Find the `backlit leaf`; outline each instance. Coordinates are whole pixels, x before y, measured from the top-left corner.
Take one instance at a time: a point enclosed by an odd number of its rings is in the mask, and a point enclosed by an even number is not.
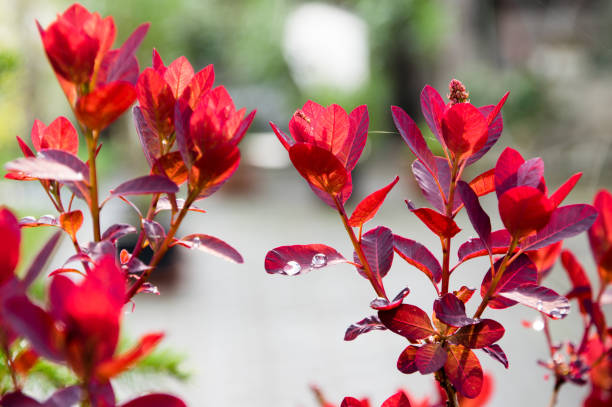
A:
[[[505,297],[501,298],[494,295],[506,292],[511,291],[522,285],[527,283],[534,284],[537,282],[537,269],[528,256],[523,254],[506,267],[502,276],[498,283],[491,299],[488,304],[490,308],[499,309],[507,308],[517,303]],[[481,296],[485,295],[491,283],[491,270],[489,269],[484,278],[481,285]],[[495,261],[495,270],[498,270],[504,258]]]
[[[381,206],[390,190],[397,184],[399,177],[396,176],[392,182],[386,186],[372,193],[362,200],[357,206],[349,219],[349,225],[355,227],[359,227],[374,217]]]
[[[233,262],[236,263],[243,263],[243,259],[239,252],[222,240],[215,237],[203,234],[191,234],[180,239],[176,243],[191,249],[203,251]]]
[[[498,361],[507,369],[509,366],[508,360],[506,354],[498,344],[494,344],[489,346],[487,346],[480,349],[490,356],[494,359]]]
[[[437,318],[445,324],[455,327],[461,327],[478,323],[479,321],[467,317],[464,303],[451,293],[448,293],[434,301],[434,310]]]
[[[441,237],[446,238],[451,238],[461,231],[453,219],[439,213],[429,208],[415,208],[410,201],[406,201],[409,208],[432,232]]]
[[[460,345],[449,345],[448,357],[444,367],[446,373],[448,378],[458,392],[462,395],[468,398],[474,398],[480,394],[483,382],[483,372],[478,359],[471,350]]]
[[[415,362],[420,373],[423,374],[427,374],[435,372],[444,366],[447,358],[447,351],[438,343],[426,343],[417,350],[415,357]]]
[[[167,177],[160,175],[147,175],[124,182],[112,190],[110,192],[111,196],[128,195],[136,195],[160,193],[174,193],[178,192],[178,186]]]
[[[490,218],[482,208],[477,195],[468,184],[463,181],[458,181],[457,186],[457,190],[463,202],[470,221],[474,229],[489,252],[491,252],[491,225]]]
[[[569,300],[565,297],[561,296],[551,289],[533,284],[524,284],[509,290],[505,290],[499,293],[500,296],[515,301],[544,313],[554,319],[560,319],[564,318],[568,315],[570,308]]]
[[[416,372],[418,369],[415,358],[419,347],[413,345],[409,345],[402,352],[399,357],[397,363],[397,367],[402,373],[409,374]]]
[[[403,304],[396,308],[388,311],[379,311],[378,315],[382,323],[390,330],[414,342],[418,340],[426,338],[436,333],[427,314],[417,306],[407,304]]]
[[[296,143],[290,148],[289,153],[291,161],[302,177],[306,179],[309,184],[329,194],[336,194],[340,192],[350,178],[350,174],[338,159],[329,151],[316,146],[303,143]]]
[[[414,121],[404,110],[396,106],[392,106],[391,109],[394,122],[402,137],[414,155],[421,161],[431,174],[435,175],[437,172],[437,166],[433,155],[419,129]]]
[[[436,283],[439,283],[442,277],[442,269],[436,257],[423,245],[413,240],[402,237],[398,235],[394,235],[393,240],[394,249],[397,254],[407,262],[425,273],[430,279]]]
[[[481,348],[492,345],[504,336],[505,330],[502,325],[495,321],[490,319],[484,319],[476,324],[472,324],[461,328],[449,338],[449,341],[455,344],[459,344],[469,348]]]

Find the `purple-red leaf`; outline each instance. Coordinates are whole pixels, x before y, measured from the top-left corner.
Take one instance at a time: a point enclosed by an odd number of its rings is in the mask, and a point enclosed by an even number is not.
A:
[[[448,293],[440,298],[435,300],[434,305],[434,310],[437,318],[447,325],[455,327],[461,327],[478,323],[480,321],[467,317],[464,303],[453,294],[452,293]]]
[[[445,105],[444,101],[438,92],[434,88],[429,85],[426,85],[421,93],[420,99],[422,112],[426,122],[437,139],[444,147],[444,142],[442,137],[441,120],[445,109]]]
[[[427,374],[435,372],[444,366],[447,358],[447,351],[438,343],[427,343],[416,350],[415,360],[416,366],[421,374]]]
[[[203,234],[191,234],[180,239],[176,243],[188,248],[200,250],[209,253],[235,263],[243,263],[243,259],[239,252],[222,240],[215,237]]]
[[[421,161],[430,172],[430,173],[435,175],[437,172],[437,166],[433,155],[419,129],[414,121],[404,110],[396,106],[392,106],[391,109],[394,122],[396,127],[414,155]]]
[[[506,354],[498,344],[494,344],[489,346],[487,346],[480,349],[490,356],[494,359],[498,361],[507,369],[509,366],[508,360]]]
[[[107,240],[114,244],[118,239],[129,234],[137,233],[137,229],[133,226],[128,224],[118,223],[119,224],[114,224],[108,227],[102,235],[101,240]]]
[[[567,296],[568,299],[577,298],[580,306],[580,312],[588,316],[592,309],[592,288],[586,272],[573,254],[569,250],[564,250],[561,254],[561,259],[564,269],[565,269],[572,284],[572,289]]]
[[[374,275],[381,279],[386,276],[391,267],[393,259],[393,235],[390,229],[380,226],[369,231],[363,235],[360,244],[367,261]],[[355,252],[355,262],[358,264],[359,260]],[[365,275],[361,268],[359,268],[360,274],[365,277]]]
[[[360,335],[369,332],[373,330],[386,330],[387,328],[385,327],[377,316],[373,315],[365,318],[357,322],[350,325],[345,332],[344,341],[351,341],[355,339]]]
[[[462,200],[471,223],[483,243],[489,252],[491,252],[491,225],[490,218],[482,208],[479,202],[477,195],[467,183],[463,181],[459,181],[457,185],[457,190]]]
[[[310,244],[308,245],[300,245],[284,246],[278,247],[268,252],[265,259],[265,268],[266,272],[271,274],[296,275],[331,265],[346,262],[345,258],[333,248],[322,244]]]
[[[451,238],[461,231],[453,219],[433,210],[429,208],[420,208],[416,209],[410,201],[406,201],[409,209],[435,234],[443,238]]]
[[[398,392],[391,396],[386,400],[382,403],[381,407],[410,407],[410,403],[408,398],[406,394],[405,394],[403,390],[399,390]]]
[[[405,297],[410,293],[410,288],[406,287],[396,295],[392,301],[390,301],[386,298],[379,297],[370,302],[371,309],[372,308],[379,311],[384,310],[390,310],[397,307],[402,304]]]
[[[426,338],[436,333],[427,314],[417,306],[407,304],[403,304],[398,307],[388,311],[379,311],[378,315],[382,323],[390,330],[414,342],[418,340]]]
[[[598,211],[593,206],[586,204],[577,204],[560,207],[553,211],[548,224],[534,235],[526,238],[520,245],[521,249],[526,250],[533,250],[541,248],[581,233],[589,229],[597,217]]]
[[[511,291],[524,284],[530,283],[534,285],[537,281],[537,268],[527,255],[523,254],[506,267],[503,274],[496,287],[491,299],[488,304],[490,308],[499,309],[507,308],[517,303],[511,300],[506,297],[502,298],[496,295],[504,292]],[[489,269],[485,276],[481,285],[481,294],[483,298],[491,283],[491,270]],[[503,260],[503,258],[496,261],[494,266],[497,273]]]
[[[162,243],[166,237],[166,233],[163,226],[157,222],[150,220],[146,219],[142,219],[142,226],[145,232],[145,234],[153,250],[157,251]]]
[[[153,193],[174,193],[178,192],[178,186],[168,178],[166,176],[158,175],[147,175],[124,182],[114,189],[110,191],[111,196],[128,195],[155,194]]]
[[[185,403],[177,397],[165,394],[147,394],[149,395],[142,396],[127,403],[122,405],[121,407],[188,407]]]
[[[18,173],[23,176],[39,179],[46,179],[60,181],[81,181],[85,180],[84,174],[73,169],[67,165],[45,157],[40,156],[36,157],[19,158],[9,162],[4,166],[8,171]]]
[[[399,357],[397,363],[397,367],[402,373],[409,374],[416,372],[418,369],[415,359],[419,347],[413,345],[409,345],[402,352]]]
[[[58,231],[50,238],[42,249],[38,253],[28,269],[23,280],[24,287],[27,287],[34,281],[46,264],[57,245],[61,237],[61,231]]]
[[[353,227],[359,227],[374,217],[381,206],[390,190],[397,184],[399,177],[396,176],[394,180],[391,183],[369,195],[360,202],[355,209],[349,219],[349,225]]]
[[[474,398],[478,396],[482,388],[483,380],[483,372],[481,366],[477,357],[471,350],[460,345],[449,345],[448,356],[444,369],[448,378],[458,392],[462,395],[468,398]]]
[[[490,319],[483,319],[479,323],[461,327],[456,333],[449,337],[449,341],[455,344],[459,344],[469,348],[482,348],[488,346],[490,346],[496,342],[504,335],[505,331],[502,325],[495,321]]]
[[[472,238],[461,245],[458,250],[458,257],[461,262],[477,257],[484,256],[489,253],[483,241],[478,238]],[[490,237],[491,241],[491,250],[493,254],[502,254],[506,253],[511,242],[511,237],[507,230],[503,229],[491,233]]]
[[[560,319],[564,318],[568,315],[570,308],[569,300],[565,297],[561,296],[551,289],[533,284],[524,284],[511,290],[500,292],[499,295],[527,306],[535,309],[546,314],[554,319]]]
[[[402,237],[398,235],[394,235],[393,239],[394,249],[397,254],[406,261],[423,272],[435,283],[439,283],[442,277],[442,269],[436,257],[423,245],[413,240]]]

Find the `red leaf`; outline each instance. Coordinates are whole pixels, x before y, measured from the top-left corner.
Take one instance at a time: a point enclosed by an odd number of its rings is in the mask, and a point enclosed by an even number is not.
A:
[[[202,95],[209,91],[213,85],[215,75],[213,65],[208,65],[193,76],[188,86],[186,87],[181,95],[181,99],[186,99],[191,108],[194,109]]]
[[[146,159],[150,166],[154,166],[155,159],[161,155],[161,148],[158,136],[145,118],[141,108],[136,105],[132,110],[136,130]]]
[[[174,129],[174,108],[176,100],[171,88],[161,75],[152,68],[147,68],[139,76],[136,88],[137,99],[140,105],[140,110],[150,127],[155,130],[155,135],[159,137],[170,136]],[[157,141],[157,150],[159,147],[159,141]]]
[[[480,394],[483,382],[483,372],[478,359],[471,350],[460,345],[449,345],[448,357],[444,367],[447,376],[457,391],[462,395],[468,398],[474,398]]]
[[[78,99],[75,109],[75,113],[78,119],[89,128],[95,130],[100,131],[104,129],[113,122],[133,103],[136,98],[136,92],[133,85],[128,82],[121,81],[117,81],[101,86],[90,93]]]
[[[393,310],[385,311],[379,311],[378,315],[382,323],[390,330],[414,342],[418,340],[426,338],[436,333],[427,314],[423,310],[413,305],[403,304]]]
[[[521,250],[533,250],[541,248],[581,233],[590,228],[597,217],[598,211],[593,206],[584,204],[562,206],[554,210],[547,225],[536,233],[534,236],[530,236],[520,243]]]
[[[350,325],[345,332],[344,341],[351,341],[355,339],[362,334],[369,332],[373,330],[386,330],[386,327],[383,325],[378,317],[374,315],[363,319],[355,323]]]
[[[396,176],[394,180],[391,183],[369,195],[360,202],[355,209],[349,219],[349,225],[353,227],[360,227],[369,220],[373,218],[381,206],[390,190],[397,184],[399,177]]]
[[[400,355],[397,362],[397,367],[402,373],[409,374],[416,372],[418,369],[415,358],[419,347],[412,345],[408,345]]]
[[[539,278],[539,282],[543,279],[551,269],[555,263],[559,256],[561,252],[563,242],[562,241],[531,251],[525,252],[536,266],[538,270]]]
[[[518,169],[516,176],[516,186],[528,186],[539,189],[545,194],[547,193],[545,187],[541,188],[539,187],[544,184],[543,178],[544,168],[544,164],[542,159],[538,157],[525,161]]]
[[[302,245],[284,246],[278,247],[268,252],[265,258],[265,271],[271,274],[294,275],[301,274],[305,272],[331,265],[346,262],[346,259],[334,249],[328,246],[320,244],[311,244],[309,245]]]
[[[187,59],[183,55],[171,63],[164,72],[164,78],[170,87],[176,100],[182,95],[184,90],[189,84],[194,76],[194,72],[193,68]]]
[[[86,179],[83,173],[72,168],[65,164],[43,156],[20,158],[9,162],[4,166],[8,171],[15,172],[31,178],[40,179],[46,179],[60,181],[82,181]]]
[[[499,212],[505,227],[513,237],[522,238],[542,229],[547,225],[555,208],[552,203],[546,195],[536,188],[528,186],[519,186],[507,190],[499,198]]]
[[[493,345],[496,342],[504,335],[505,331],[502,325],[495,321],[490,319],[482,319],[479,323],[461,327],[456,333],[449,337],[449,341],[455,344],[459,344],[469,348],[481,348]]]
[[[476,290],[474,289],[468,288],[467,286],[463,286],[458,290],[453,292],[453,293],[462,303],[466,304],[471,298],[473,294]]]
[[[565,297],[561,296],[551,289],[533,284],[527,283],[509,290],[499,291],[499,295],[527,306],[535,309],[546,314],[554,319],[561,319],[566,317],[569,312],[570,308],[569,300]]]
[[[555,207],[559,206],[571,191],[583,174],[580,172],[573,175],[550,196],[550,199]]]
[[[200,158],[195,161],[191,169],[189,183],[200,191],[198,198],[200,199],[208,197],[218,190],[231,177],[238,167],[240,162],[240,152],[237,146],[231,145],[224,145],[214,149],[210,149]]]
[[[350,173],[347,171],[338,158],[329,151],[320,147],[303,143],[295,143],[289,150],[290,159],[297,170],[306,180],[312,186],[332,195],[338,194],[350,180]]]
[[[437,174],[437,166],[433,155],[419,129],[416,124],[404,110],[396,106],[392,106],[391,109],[394,122],[396,127],[414,155],[419,159],[432,175]]]
[[[156,333],[144,335],[134,347],[123,354],[99,365],[97,369],[96,373],[101,380],[106,380],[114,377],[133,366],[152,352],[164,335],[163,333]]]
[[[455,327],[461,327],[478,323],[478,321],[467,317],[464,303],[453,294],[452,293],[448,293],[434,301],[434,309],[436,317],[445,324]]]
[[[342,401],[340,407],[367,407],[367,405],[361,401],[352,397],[345,397]]]
[[[394,235],[393,238],[394,249],[397,254],[407,262],[425,273],[433,282],[437,283],[441,280],[442,274],[442,269],[436,257],[423,245],[413,240],[402,237],[398,235]]]
[[[448,149],[454,154],[457,159],[465,158],[481,149],[486,144],[488,133],[488,124],[485,118],[476,107],[468,103],[459,103],[450,107],[445,113],[442,119],[442,135]]]
[[[83,213],[79,210],[69,212],[65,212],[60,215],[59,222],[61,226],[71,237],[73,241],[76,241],[76,234],[82,225],[83,221]]]
[[[362,237],[360,244],[367,261],[373,273],[379,281],[387,274],[391,267],[393,258],[393,236],[391,230],[382,226],[380,226],[365,233]],[[359,258],[355,252],[354,257],[355,262],[359,264]],[[365,277],[365,275],[361,268],[358,270],[361,275]]]
[[[197,249],[222,258],[235,263],[243,263],[243,259],[239,252],[225,242],[215,237],[203,234],[191,234],[180,239],[176,243],[194,250]]]
[[[578,299],[581,313],[586,314],[584,315],[590,314],[592,305],[592,290],[589,278],[587,276],[582,266],[571,252],[567,250],[564,250],[561,255],[561,260],[564,267],[572,284],[572,289],[570,293],[575,293],[573,296],[567,295],[568,299],[576,297]]]
[[[170,193],[170,194],[178,192],[178,186],[167,177],[160,175],[147,175],[124,182],[110,191],[110,196],[137,195],[163,193]]]
[[[149,395],[142,396],[127,403],[121,406],[124,407],[188,407],[183,401],[176,397],[170,395],[164,394],[147,394]]]
[[[345,145],[350,144],[350,122],[349,117],[345,110],[340,106],[336,104],[332,104],[324,109],[316,116],[311,124],[313,128],[314,145],[326,149],[336,156],[344,167],[348,159],[347,151],[344,149]]]
[[[382,403],[381,407],[410,407],[410,403],[408,398],[404,391],[400,390]]]
[[[116,52],[116,56],[109,67],[105,80],[106,83],[131,77],[131,72],[135,58],[134,54],[142,42],[148,31],[150,23],[144,23],[137,27],[123,44]],[[136,62],[136,76],[138,74],[137,61]],[[100,71],[98,74],[98,81],[100,81]]]
[[[435,372],[444,366],[447,358],[447,351],[438,343],[427,343],[422,346],[416,351],[415,360],[418,369],[421,374],[427,374]]]
[[[390,310],[396,308],[401,305],[405,297],[410,293],[410,290],[407,286],[396,295],[392,301],[390,301],[386,298],[379,297],[370,302],[370,307],[376,310]]]
[[[153,172],[167,177],[177,185],[183,184],[188,178],[189,174],[179,151],[173,151],[162,156],[157,159],[153,167]]]
[[[589,241],[593,255],[598,266],[599,275],[602,280],[607,282],[612,281],[612,262],[609,261],[612,251],[612,194],[608,191],[602,189],[596,194],[593,205],[599,211],[599,215],[588,232]]]
[[[516,304],[516,301],[511,301],[506,298],[495,297],[495,295],[504,292],[511,291],[524,284],[529,283],[535,284],[537,281],[537,269],[528,257],[529,256],[522,254],[507,267],[498,283],[488,306],[495,309],[501,309],[509,307]],[[481,288],[481,297],[485,295],[491,283],[491,270],[489,269],[482,281]],[[495,262],[495,270],[498,271],[503,259],[500,259]]]
[[[47,128],[40,122],[34,124],[31,136],[34,147],[37,151],[44,149],[52,149],[61,150],[76,155],[78,152],[78,135],[75,128],[67,118],[61,116],[51,122]]]
[[[477,161],[489,151],[501,136],[503,129],[503,119],[501,114],[498,114],[494,119],[488,126],[487,136],[487,140],[484,146],[479,150],[472,154],[467,161],[467,165],[470,165]],[[491,105],[479,107],[478,109],[483,115],[488,118],[490,114],[495,110],[495,106]]]
[[[519,152],[509,147],[507,147],[498,158],[495,169],[495,189],[498,198],[509,189],[517,186],[517,173],[519,168],[525,161]]]
[[[35,257],[27,271],[21,283],[26,287],[27,287],[36,279],[48,261],[59,242],[61,237],[61,232],[58,231],[49,239]],[[6,236],[7,231],[0,231],[2,236]],[[19,237],[14,237],[17,243],[19,242]],[[3,243],[2,248],[7,247]],[[0,215],[2,212],[0,209]]]
[[[483,196],[495,190],[495,185],[494,181],[495,177],[495,169],[491,169],[474,178],[469,184],[469,185],[478,197]]]
[[[437,235],[444,238],[451,238],[461,231],[461,230],[456,224],[454,220],[431,209],[425,208],[414,209],[414,207],[410,201],[406,201],[409,208],[429,229]]]
[[[117,223],[119,224],[114,224],[108,227],[102,235],[102,240],[107,240],[114,244],[118,239],[129,234],[137,233],[137,229],[133,226],[128,224]]]
[[[0,207],[0,286],[12,278],[20,256],[21,231],[17,220],[13,213],[6,208]]]
[[[347,156],[345,166],[350,172],[354,168],[364,149],[367,139],[369,120],[368,110],[366,105],[362,105],[355,108],[349,115],[350,126],[349,133],[349,137],[342,148],[343,155]]]

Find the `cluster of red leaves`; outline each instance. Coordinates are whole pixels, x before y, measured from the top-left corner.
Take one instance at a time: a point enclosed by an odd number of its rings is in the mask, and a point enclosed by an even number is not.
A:
[[[66,117],[59,117],[47,126],[36,119],[31,132],[32,150],[22,138],[16,137],[24,157],[8,162],[6,178],[22,181],[39,181],[59,216],[26,217],[19,221],[6,209],[0,209],[0,308],[0,344],[13,377],[13,392],[2,395],[0,404],[9,407],[37,406],[58,407],[82,402],[93,407],[112,407],[117,405],[110,380],[132,367],[153,350],[163,337],[161,333],[145,335],[134,348],[120,355],[116,354],[124,306],[139,292],[159,293],[147,280],[169,248],[176,245],[208,252],[234,262],[242,263],[242,256],[230,245],[215,237],[199,233],[176,238],[177,230],[189,211],[204,212],[193,203],[210,196],[230,178],[241,160],[238,145],[254,119],[255,111],[247,115],[245,109],[237,110],[224,86],[213,87],[214,73],[212,65],[196,73],[184,56],[165,66],[157,52],[153,51],[153,66],[141,72],[134,54],[150,26],[144,23],[117,49],[111,49],[116,30],[113,18],[90,12],[78,4],[74,4],[45,29],[38,25],[45,51],[87,143],[89,158],[85,163],[79,157],[79,134]],[[101,147],[99,133],[119,117],[137,98],[139,104],[133,111],[136,128],[151,172],[124,182],[112,189],[103,201],[99,200],[96,160]],[[62,267],[51,272],[47,307],[39,306],[27,296],[26,289],[40,272],[61,236],[61,232],[56,233],[39,254],[23,280],[16,279],[14,272],[19,256],[21,227],[57,227],[69,236],[76,252]],[[22,393],[23,382],[38,357],[69,366],[81,384],[57,390],[47,401],[40,402]],[[139,225],[116,223],[100,231],[100,213],[107,201],[118,197],[134,208],[139,217]],[[179,398],[163,394],[149,394],[122,405],[126,407],[180,407],[186,405]],[[75,200],[82,200],[90,210],[93,227],[93,239],[84,238],[81,228],[85,220],[82,210],[72,208]],[[139,238],[132,251],[118,251],[118,239],[136,232]],[[127,197],[133,195],[151,195],[151,203],[145,215]],[[170,211],[170,227],[166,228],[154,220],[161,211]],[[18,338],[26,339],[30,347],[16,356],[14,350]],[[153,258],[145,263],[138,256],[146,246],[153,250]],[[76,262],[83,266],[67,266]]]
[[[434,156],[414,120],[399,107],[391,107],[394,123],[405,142],[416,157],[412,169],[418,185],[432,208],[416,208],[410,201],[406,201],[409,210],[441,239],[442,262],[429,249],[415,240],[394,234],[383,225],[362,233],[363,225],[373,218],[398,179],[363,199],[349,218],[344,208],[352,190],[351,173],[365,145],[368,124],[366,107],[358,107],[349,115],[336,104],[325,108],[309,100],[289,121],[290,138],[271,123],[272,128],[288,152],[294,166],[318,197],[338,211],[353,245],[354,254],[351,262],[335,249],[322,244],[282,246],[268,252],[265,261],[266,272],[275,274],[296,275],[337,263],[353,263],[359,274],[368,279],[378,297],[369,304],[377,313],[349,326],[344,340],[352,340],[361,334],[374,330],[389,330],[407,339],[409,344],[399,356],[397,368],[404,373],[434,374],[454,406],[455,391],[460,397],[474,399],[482,392],[484,377],[480,362],[473,350],[481,350],[508,368],[508,359],[498,343],[506,331],[501,324],[491,319],[482,319],[481,315],[488,307],[502,309],[519,303],[535,309],[552,319],[564,318],[570,309],[568,299],[540,285],[541,278],[553,264],[552,255],[559,252],[562,240],[585,231],[594,223],[598,210],[587,204],[560,206],[581,176],[577,173],[549,197],[543,174],[544,168],[541,158],[526,160],[516,151],[508,147],[498,159],[496,166],[467,183],[462,178],[465,168],[476,162],[498,141],[503,129],[501,111],[508,93],[495,105],[476,107],[469,102],[467,90],[459,81],[453,80],[450,85],[449,103],[445,103],[437,91],[426,85],[421,95],[421,106],[425,120],[444,151],[444,157]],[[403,303],[410,290],[404,287],[393,300],[388,297],[382,280],[391,269],[394,253],[428,276],[438,296],[434,299],[431,316],[418,306]],[[491,267],[484,274],[480,289],[482,299],[472,317],[467,316],[466,305],[476,290],[463,286],[454,292],[449,289],[450,274],[466,261],[479,256],[488,256]],[[460,244],[458,251],[459,260],[452,268],[450,264],[451,239],[461,230],[454,218],[464,208],[478,237]],[[495,191],[504,230],[492,231],[490,217],[481,206],[479,198]],[[353,399],[348,405],[363,405]]]

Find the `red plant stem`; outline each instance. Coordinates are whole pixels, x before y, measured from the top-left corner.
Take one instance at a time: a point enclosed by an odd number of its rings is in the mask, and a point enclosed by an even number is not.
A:
[[[518,239],[514,238],[511,243],[505,256],[500,265],[499,270],[495,271],[493,268],[491,269],[492,277],[491,283],[489,287],[478,308],[473,317],[475,319],[480,317],[486,308],[490,299],[495,291],[500,280],[507,266],[508,266],[511,255],[516,247],[518,243]]]
[[[441,238],[441,242],[443,254],[442,275],[442,295],[447,294],[449,289],[450,269],[450,259],[451,237]],[[452,169],[451,172],[451,178],[448,197],[445,210],[447,218],[452,218],[453,214],[453,207],[455,190],[457,179],[456,180],[459,170],[457,160],[453,160],[451,164]]]
[[[363,268],[364,272],[378,296],[384,298],[388,298],[382,285],[374,275],[358,240],[352,228],[349,224],[347,215],[343,205],[339,200],[337,196],[333,196],[335,205],[342,220],[345,228],[352,242],[353,246]]]
[[[90,194],[90,210],[92,218],[94,241],[98,242],[101,240],[100,225],[100,219],[99,215],[100,211],[98,197],[98,184],[97,180],[96,157],[97,142],[99,134],[98,131],[92,130],[88,130],[86,137],[89,156],[89,172]]]
[[[196,193],[191,193],[187,198],[178,216],[171,225],[165,239],[159,249],[154,255],[149,264],[150,268],[144,271],[140,278],[132,285],[126,296],[126,304],[137,293],[139,289],[148,279],[152,272],[162,259],[170,247],[170,245],[183,219],[188,212],[189,207],[195,200],[198,194]]]
[[[449,381],[443,368],[437,371],[435,376],[440,385],[446,393],[447,397],[447,401],[446,406],[449,407],[459,407],[456,392],[452,385]]]

